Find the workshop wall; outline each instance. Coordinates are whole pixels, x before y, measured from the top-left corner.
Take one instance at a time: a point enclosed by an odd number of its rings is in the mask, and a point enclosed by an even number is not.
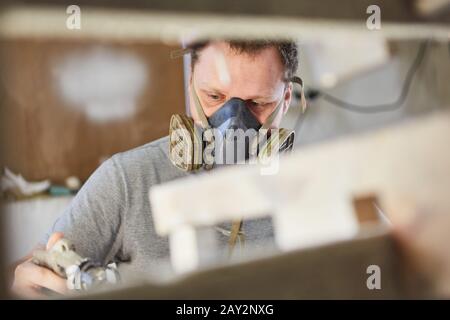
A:
[[[296,147],[301,148],[309,145],[379,128],[425,113],[450,108],[450,92],[447,87],[450,80],[449,48],[448,44],[432,42],[428,47],[425,54],[412,79],[411,85],[403,105],[392,111],[371,114],[357,113],[340,108],[333,104],[320,98],[309,102],[309,107],[304,115],[298,120],[295,106],[286,119],[286,126],[291,128],[296,121]],[[390,43],[392,58],[385,64],[326,91],[334,96],[344,101],[363,106],[367,106],[390,103],[396,101],[400,95],[404,85],[406,76],[417,55],[421,41],[399,41]],[[302,55],[302,50],[300,46],[300,74],[304,79],[307,86],[311,82],[307,62]]]
[[[170,59],[170,52],[178,48],[159,43],[122,43],[81,40],[31,39],[0,39],[0,86],[2,163],[13,171],[21,174],[28,180],[49,179],[57,183],[72,175],[84,180],[94,171],[101,161],[115,153],[144,144],[167,134],[170,115],[184,111],[184,100],[182,58]]]

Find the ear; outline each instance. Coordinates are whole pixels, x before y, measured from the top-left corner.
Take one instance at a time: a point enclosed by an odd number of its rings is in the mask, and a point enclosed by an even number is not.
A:
[[[291,101],[292,98],[293,84],[290,82],[287,87],[284,95],[283,108],[283,114],[284,116],[287,112],[289,108]]]
[[[190,73],[189,80],[187,84],[187,89],[186,87],[187,93],[187,100],[188,98],[187,105],[187,109],[186,111],[188,116],[193,117],[195,117],[195,113],[193,109],[193,103],[194,103],[192,95],[192,86],[193,80],[192,73]]]

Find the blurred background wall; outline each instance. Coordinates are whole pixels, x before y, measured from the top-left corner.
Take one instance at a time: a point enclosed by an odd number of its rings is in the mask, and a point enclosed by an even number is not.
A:
[[[182,58],[170,59],[170,52],[176,48],[160,43],[148,43],[77,40],[35,39],[0,39],[0,77],[2,114],[1,141],[4,153],[3,164],[30,180],[49,179],[59,184],[68,176],[77,176],[83,181],[91,174],[101,161],[115,153],[129,149],[167,135],[170,114],[184,112]]]
[[[352,134],[372,130],[428,112],[450,108],[450,92],[448,88],[450,81],[450,48],[447,43],[431,42],[427,47],[424,56],[412,78],[411,83],[403,104],[391,111],[385,112],[365,114],[345,110],[319,97],[309,101],[309,107],[306,113],[298,119],[298,106],[293,105],[285,121],[285,126],[296,126],[296,144],[297,148],[305,147],[318,142],[335,139]],[[366,72],[356,75],[352,78],[324,91],[346,102],[360,105],[362,109],[375,105],[395,102],[401,94],[408,73],[417,56],[420,47],[424,41],[410,40],[406,41],[389,41],[390,58],[387,62]],[[310,65],[312,57],[307,55],[300,46],[300,61],[299,74],[304,80],[307,87],[312,83],[312,74]],[[353,50],[349,46],[348,54]]]

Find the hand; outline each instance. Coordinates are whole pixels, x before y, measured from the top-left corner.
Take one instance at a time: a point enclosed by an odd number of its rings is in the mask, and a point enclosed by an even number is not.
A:
[[[408,225],[398,226],[394,229],[394,234],[411,269],[421,274],[428,283],[431,290],[431,294],[446,298],[450,298],[450,254],[448,248],[450,241],[450,236],[449,232],[450,226],[450,214],[437,213],[430,210],[426,211],[422,210]]]
[[[20,264],[15,268],[13,284],[11,288],[12,293],[19,297],[26,298],[44,298],[49,296],[44,291],[47,289],[60,294],[66,294],[68,290],[66,284],[66,280],[47,268],[39,266],[33,263],[30,258]],[[63,237],[62,233],[59,232],[52,234],[47,243],[46,250],[49,250],[57,241]]]

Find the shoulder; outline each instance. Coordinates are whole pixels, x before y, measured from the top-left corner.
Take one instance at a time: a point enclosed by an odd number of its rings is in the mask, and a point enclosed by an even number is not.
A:
[[[164,137],[156,140],[133,149],[115,154],[110,160],[119,171],[123,172],[127,180],[143,179],[147,180],[149,179],[155,182],[163,182],[183,175],[184,174],[172,164],[169,158],[169,140],[168,135]]]
[[[169,141],[168,136],[166,136],[143,145],[129,150],[115,154],[112,158],[113,161],[118,164],[138,162],[139,163],[158,160],[162,160],[169,161],[168,153]]]

